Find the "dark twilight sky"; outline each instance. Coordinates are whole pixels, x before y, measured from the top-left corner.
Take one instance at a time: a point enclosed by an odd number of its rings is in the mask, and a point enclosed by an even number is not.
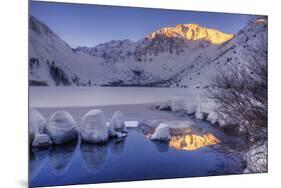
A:
[[[229,33],[237,33],[245,24],[249,18],[249,15],[237,14],[215,13],[188,11],[171,10],[161,9],[136,8],[124,7],[81,4],[58,3],[50,2],[31,1],[29,14],[34,16],[46,24],[56,33],[72,47],[83,46],[92,47],[100,43],[112,40],[131,39],[132,41],[136,41],[142,38],[151,32],[163,27],[170,27],[179,24],[195,23],[205,27],[216,29]]]

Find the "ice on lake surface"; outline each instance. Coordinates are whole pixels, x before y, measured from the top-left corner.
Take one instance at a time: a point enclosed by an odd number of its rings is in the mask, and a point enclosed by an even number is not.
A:
[[[137,104],[152,103],[156,102],[160,102],[168,100],[172,96],[185,96],[189,95],[198,96],[198,92],[201,90],[189,90],[185,88],[156,88],[148,87],[150,88],[140,87],[38,87],[34,87],[30,86],[29,89],[29,103],[30,107],[34,108],[41,107],[74,107],[97,106],[114,105]]]

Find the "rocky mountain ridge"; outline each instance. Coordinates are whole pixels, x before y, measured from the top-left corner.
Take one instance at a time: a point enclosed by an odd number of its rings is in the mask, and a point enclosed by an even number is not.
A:
[[[234,35],[221,32],[217,30],[205,28],[196,24],[179,24],[174,27],[163,28],[149,34],[142,39],[135,42],[128,40],[114,40],[100,44],[94,47],[80,47],[73,49],[45,24],[34,17],[30,15],[29,34],[29,75],[30,85],[48,85],[63,86],[67,85],[86,86],[104,85],[113,86],[142,86],[165,87],[207,87],[211,77],[215,75],[219,69],[228,63],[232,63],[238,65],[244,64],[247,60],[247,54],[250,50],[261,47],[267,39],[267,17],[256,17],[249,21],[246,26]]]

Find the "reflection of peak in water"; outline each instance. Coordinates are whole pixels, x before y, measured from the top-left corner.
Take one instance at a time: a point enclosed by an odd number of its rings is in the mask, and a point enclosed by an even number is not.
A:
[[[85,168],[90,172],[97,172],[102,170],[104,166],[106,160],[107,152],[107,145],[105,144],[99,145],[101,144],[96,144],[86,143],[82,142],[80,145],[80,149],[81,153]]]
[[[191,134],[184,135],[174,136],[173,135],[169,143],[169,146],[179,150],[196,150],[201,148],[204,147],[217,144],[221,142],[215,137],[215,136],[210,133],[209,133],[201,135]]]
[[[50,154],[50,162],[53,172],[56,176],[60,176],[66,173],[69,168],[71,164],[71,161],[75,151],[77,144],[77,142],[72,142],[74,143],[70,143],[61,145],[55,145],[51,151]]]
[[[192,126],[188,127],[180,126],[185,123],[187,123],[185,121],[169,121],[167,124],[173,124],[175,125],[175,122],[177,126],[174,126],[169,127],[169,130],[171,135],[171,139],[168,144],[169,147],[172,147],[179,150],[196,150],[207,146],[214,145],[220,143],[220,140],[210,133],[206,127],[205,128],[196,126]],[[140,125],[139,128],[141,131],[145,136],[145,137],[149,139],[154,132],[156,126],[153,125],[159,121],[146,121],[146,122]],[[154,142],[156,146],[156,147],[159,152],[165,152],[166,150],[164,143],[163,144],[155,143],[155,140]],[[153,126],[151,126],[152,123]]]

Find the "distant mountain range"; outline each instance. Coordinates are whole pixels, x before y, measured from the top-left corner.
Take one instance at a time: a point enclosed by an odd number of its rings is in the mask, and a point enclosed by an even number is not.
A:
[[[132,86],[165,87],[207,87],[212,77],[227,64],[237,65],[242,66],[247,64],[247,58],[253,49],[257,49],[265,45],[260,45],[267,40],[267,18],[263,17],[253,16],[244,27],[235,35],[221,32],[217,30],[205,28],[197,24],[179,24],[174,27],[165,27],[149,34],[143,38],[135,42],[128,40],[114,40],[100,44],[94,47],[80,47],[73,49],[45,24],[34,17],[30,15],[29,20],[29,84],[35,86],[39,85],[52,86]]]

